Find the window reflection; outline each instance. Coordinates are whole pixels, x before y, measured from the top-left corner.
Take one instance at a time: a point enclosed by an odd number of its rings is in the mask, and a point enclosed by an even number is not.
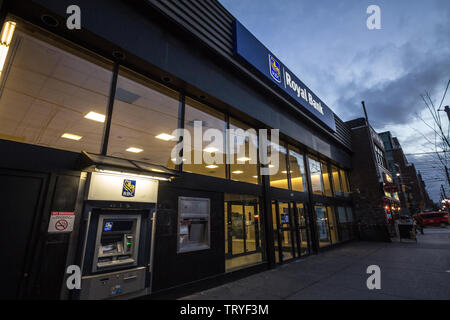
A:
[[[308,161],[310,170],[311,181],[311,185],[313,193],[316,194],[322,195],[323,193],[323,185],[322,178],[321,163],[318,161],[310,157],[308,157]]]
[[[278,169],[274,166],[269,164],[270,172],[270,186],[278,188],[289,189],[287,172],[286,165],[286,161],[287,151],[285,147],[281,145],[274,143],[270,142],[268,148],[268,155],[270,156],[274,150],[278,150],[278,154],[279,156],[278,160],[279,164]]]
[[[342,188],[340,176],[338,167],[332,166],[331,165],[332,173],[333,185],[336,197],[337,196],[342,196],[343,194],[343,190]]]
[[[299,149],[289,145],[289,161],[290,171],[292,190],[296,191],[305,192],[307,191],[306,182],[305,171],[304,167],[303,154],[300,153]]]
[[[179,102],[177,93],[161,86],[152,81],[125,69],[121,69],[118,77],[114,105],[108,149],[108,155],[142,161],[162,165],[173,169],[175,165],[171,158],[171,152],[176,143],[175,136],[171,135],[178,126],[178,110]]]
[[[332,193],[330,181],[330,176],[328,171],[328,167],[326,163],[322,161],[321,162],[322,178],[324,189],[324,195],[328,196],[332,196]]]

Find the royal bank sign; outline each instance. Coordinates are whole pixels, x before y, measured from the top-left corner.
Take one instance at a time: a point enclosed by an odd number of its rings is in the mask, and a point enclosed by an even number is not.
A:
[[[233,30],[234,50],[235,55],[243,59],[254,67],[266,77],[272,81],[282,90],[297,101],[303,109],[305,109],[317,119],[333,131],[336,130],[333,111],[322,101],[274,55],[239,22],[235,21]]]

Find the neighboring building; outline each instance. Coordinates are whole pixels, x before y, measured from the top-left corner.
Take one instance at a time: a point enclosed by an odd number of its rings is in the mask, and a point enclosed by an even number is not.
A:
[[[399,186],[399,194],[401,202],[402,212],[408,215],[412,215],[426,208],[432,208],[433,204],[427,192],[421,175],[416,171],[415,166],[407,161],[402,148],[397,138],[393,137],[391,133],[388,131],[379,134],[383,141],[385,149],[389,169],[395,181]]]
[[[362,239],[373,239],[386,241],[390,241],[388,229],[392,235],[394,231],[392,227],[393,218],[398,212],[400,208],[400,202],[397,190],[392,186],[394,181],[387,165],[383,142],[375,131],[367,122],[365,118],[358,118],[345,123],[351,128],[352,134],[353,151],[352,164],[353,170],[352,170],[350,182],[354,200],[355,212],[355,216],[359,225],[360,235]]]
[[[80,298],[131,297],[181,291],[180,287],[187,284],[209,285],[275,267],[355,238],[352,202],[348,178],[353,162],[358,172],[352,184],[365,183],[359,190],[357,209],[367,211],[361,220],[368,226],[385,224],[382,202],[387,200],[381,188],[383,166],[365,157],[369,137],[358,136],[359,129],[350,130],[338,117],[255,38],[217,1],[165,1],[15,0],[0,2],[3,29],[0,92],[0,169],[2,210],[0,230],[9,245],[2,248],[2,298],[76,299]],[[280,167],[275,175],[260,175],[259,168],[267,166],[248,154],[233,162],[210,164],[207,157],[224,158],[224,149],[190,143],[187,135],[182,140],[172,135],[176,129],[186,129],[193,137],[199,122],[224,134],[227,128],[280,129],[280,141],[270,143],[270,151],[278,150]],[[69,292],[65,286],[66,266],[80,265],[83,275],[82,290]],[[66,28],[67,8],[77,4],[81,10],[81,30]],[[260,139],[256,134],[248,134],[237,145],[245,150]],[[182,159],[201,154],[200,163],[190,163]],[[176,142],[184,143],[182,152],[172,155]],[[358,149],[352,151],[352,133]],[[282,84],[285,80],[289,71],[289,87]]]

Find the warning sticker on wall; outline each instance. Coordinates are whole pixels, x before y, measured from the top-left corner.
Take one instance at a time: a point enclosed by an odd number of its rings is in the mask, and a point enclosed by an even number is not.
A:
[[[75,214],[75,212],[60,212],[52,211],[51,214],[48,228],[48,232],[51,233],[58,233],[71,232],[73,229]]]

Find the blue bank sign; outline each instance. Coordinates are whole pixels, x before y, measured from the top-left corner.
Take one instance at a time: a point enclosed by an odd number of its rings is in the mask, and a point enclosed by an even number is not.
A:
[[[245,60],[249,63],[265,76],[271,80],[280,88],[301,104],[301,106],[307,110],[321,122],[334,131],[336,131],[334,115],[333,111],[322,101],[301,81],[286,67],[254,36],[239,22],[235,20],[233,37],[234,41],[234,53]]]

